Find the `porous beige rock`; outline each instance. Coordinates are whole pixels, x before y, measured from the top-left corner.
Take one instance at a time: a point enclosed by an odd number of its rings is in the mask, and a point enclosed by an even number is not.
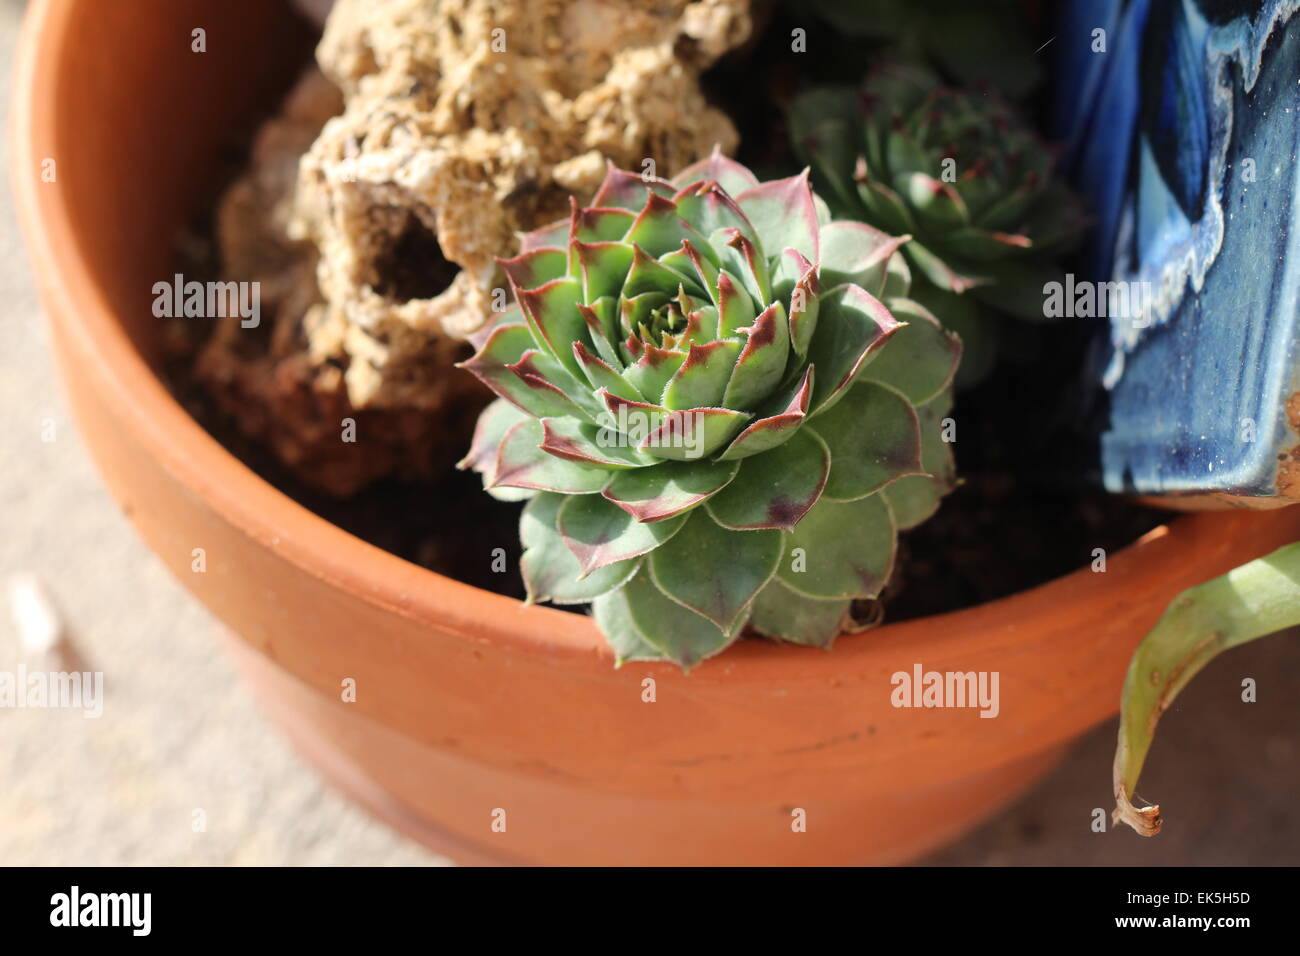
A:
[[[750,36],[749,0],[337,0],[317,52],[319,66],[343,96],[327,110],[319,75],[307,80],[259,136],[252,167],[221,204],[221,244],[228,277],[258,276],[276,307],[271,346],[259,364],[238,361],[241,330],[228,322],[205,355],[205,378],[241,382],[249,402],[294,396],[296,411],[289,419],[269,408],[243,411],[241,418],[262,428],[282,458],[305,462],[339,459],[321,443],[337,436],[336,412],[346,407],[378,416],[435,416],[466,396],[468,376],[449,367],[461,354],[459,344],[507,300],[495,258],[515,253],[517,234],[567,214],[570,193],[585,201],[599,185],[607,159],[623,167],[669,174],[718,146],[732,151],[737,135],[728,117],[707,104],[698,84],[703,70]],[[329,484],[341,490],[427,454],[426,446],[404,451],[398,439],[391,455]],[[409,425],[395,430],[427,444],[425,430]],[[279,384],[265,383],[267,355]]]
[[[500,281],[494,258],[513,253],[516,233],[566,214],[571,192],[585,199],[599,185],[607,158],[622,166],[670,172],[708,152],[716,142],[726,151],[735,146],[736,134],[727,117],[707,105],[699,89],[699,72],[750,34],[748,0],[387,0],[338,0],[318,50],[318,61],[347,99],[343,115],[330,121],[301,163],[293,233],[320,249],[318,276],[327,314],[311,338],[318,357],[340,348],[348,356],[347,391],[357,406],[430,406],[429,381],[446,372],[425,361],[428,340],[443,333],[463,339],[489,316]]]
[[[391,474],[423,478],[454,461],[485,395],[477,384],[449,367],[467,352],[462,343],[445,335],[426,339],[422,362],[445,373],[429,377],[422,407],[358,408],[349,398],[344,377],[347,357],[340,347],[329,347],[322,332],[327,316],[316,281],[317,253],[313,243],[290,238],[288,225],[293,213],[299,163],[326,121],[344,108],[339,90],[317,70],[309,70],[286,99],[280,113],[261,127],[253,143],[248,171],[224,193],[216,213],[216,236],[223,279],[260,283],[262,322],[257,328],[242,328],[238,317],[221,320],[197,358],[196,373],[218,406],[245,435],[270,448],[278,459],[311,484],[336,495],[350,495],[375,478]]]

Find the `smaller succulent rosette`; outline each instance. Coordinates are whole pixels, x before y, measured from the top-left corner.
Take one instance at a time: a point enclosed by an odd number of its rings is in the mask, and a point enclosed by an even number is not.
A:
[[[865,221],[885,231],[914,237],[903,251],[920,276],[941,291],[957,294],[969,292],[998,311],[1029,319],[1044,317],[1043,284],[1062,278],[1054,259],[1079,240],[1087,221],[1077,197],[1053,175],[1055,155],[1001,97],[987,92],[946,87],[925,67],[892,61],[874,69],[858,90],[836,87],[813,89],[796,99],[789,112],[793,146],[810,163],[836,218]]]
[[[748,169],[716,153],[668,182],[610,168],[590,207],[574,205],[569,219],[523,237],[520,256],[502,262],[516,304],[476,337],[477,354],[463,365],[501,397],[483,412],[464,466],[479,471],[490,494],[528,501],[521,516],[522,572],[531,601],[591,605],[619,660],[671,660],[686,668],[724,649],[749,625],[760,634],[825,647],[839,631],[853,599],[875,597],[892,571],[898,529],[925,520],[953,481],[951,456],[938,434],[961,344],[921,307],[903,298],[908,268],[894,253],[903,241],[856,222],[833,222],[804,175],[761,184]]]

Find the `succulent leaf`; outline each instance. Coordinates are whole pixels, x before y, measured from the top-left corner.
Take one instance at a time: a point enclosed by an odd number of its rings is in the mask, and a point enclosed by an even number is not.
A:
[[[922,229],[948,233],[949,238],[970,222],[970,214],[963,199],[954,186],[937,179],[925,173],[912,171],[904,173],[902,180],[901,195],[911,207]]]
[[[560,459],[615,471],[630,468],[640,468],[652,463],[652,459],[632,447],[614,440],[608,429],[571,418],[542,418],[543,433],[540,450]]]
[[[809,597],[831,599],[877,596],[892,571],[896,545],[894,521],[885,500],[878,494],[852,501],[836,502],[823,497],[786,539],[787,556],[783,559],[778,572],[781,581],[795,591]],[[855,528],[854,534],[845,534],[843,528]]]
[[[725,461],[742,459],[770,450],[787,441],[802,424],[807,415],[812,393],[813,370],[810,365],[787,397],[777,396],[778,400],[770,414],[766,414],[745,428],[719,456],[719,460]]]
[[[617,169],[612,163],[607,163],[605,178],[592,200],[592,208],[616,208],[637,212],[644,206],[649,192],[653,191],[669,197],[673,196],[673,187],[668,183],[655,177]]]
[[[674,411],[720,406],[728,383],[736,367],[742,348],[739,342],[725,339],[712,341],[702,345],[691,344],[686,359],[664,388],[663,405]]]
[[[719,313],[719,335],[729,337],[753,323],[757,315],[752,299],[741,284],[724,270],[718,274],[716,300]]]
[[[765,399],[783,378],[790,349],[789,327],[785,309],[779,301],[773,303],[756,318],[752,326],[742,330],[746,335],[745,345],[733,363],[721,402],[726,408],[751,407]]]
[[[617,343],[621,342],[620,315],[617,301],[611,297],[605,297],[596,300],[590,304],[579,304],[578,309],[587,327],[588,335],[597,354],[603,361],[612,366],[621,366],[622,358]]]
[[[668,659],[667,655],[649,642],[633,621],[628,603],[627,589],[621,588],[594,599],[592,603],[592,611],[595,622],[605,636],[615,654],[615,666],[620,667],[628,661],[659,661]]]
[[[650,554],[648,566],[652,579],[661,592],[674,601],[705,617],[725,633],[734,630],[738,620],[755,596],[772,578],[782,554],[782,534],[777,531],[736,532],[722,527],[702,509],[695,509],[677,534]]]
[[[809,181],[809,174],[806,170],[795,177],[762,183],[737,196],[737,202],[770,253],[789,247],[793,248],[811,262],[820,261],[819,243],[820,227]]]
[[[658,522],[647,523],[636,521],[633,517],[613,503],[599,496],[571,496],[564,498],[554,525],[567,548],[578,561],[580,576],[586,576],[599,569],[643,555],[656,549],[679,531],[688,518],[686,514]]]
[[[587,243],[575,241],[572,246],[582,273],[582,295],[584,304],[609,296],[616,296],[623,287],[633,260],[633,248],[623,243],[610,241]]]
[[[541,249],[552,248],[563,250],[567,244],[570,230],[570,221],[566,219],[556,221],[533,231],[520,235],[520,248],[521,254],[527,253]]]
[[[739,463],[702,460],[693,462],[669,463],[650,469],[638,469],[617,474],[602,492],[603,497],[617,505],[639,522],[656,522],[689,511],[720,491],[734,479],[739,470]]]
[[[625,242],[630,243],[656,258],[678,251],[684,243],[694,242],[698,245],[704,245],[707,239],[678,215],[677,204],[671,199],[652,193],[624,238]]]
[[[562,494],[594,494],[600,492],[610,480],[610,471],[595,464],[584,464],[557,457],[543,450],[544,428],[540,420],[527,419],[511,427],[502,438],[490,487],[503,486],[555,492]]]
[[[817,371],[813,393],[811,414],[815,415],[828,409],[844,394],[864,365],[901,326],[884,305],[860,287],[850,284],[837,287],[823,296],[817,330],[809,347],[809,362]]]
[[[714,260],[720,255],[713,241],[715,235],[721,233],[728,235],[733,231],[754,240],[757,236],[754,227],[734,198],[735,194],[716,181],[707,180],[687,185],[673,197],[680,215],[693,223],[698,231],[709,238]]]
[[[816,503],[823,492],[831,466],[831,454],[824,441],[809,429],[793,432],[787,441],[763,454],[746,458],[736,478],[706,506],[715,519],[725,527],[738,530],[778,529],[793,530]]]
[[[585,499],[556,494],[542,493],[531,499],[524,508],[520,522],[520,537],[525,549],[521,559],[521,570],[530,602],[548,601],[559,604],[586,603],[619,588],[635,573],[640,562],[634,559],[607,563],[592,573],[582,571],[578,558],[565,547],[563,539],[555,533],[558,514],[564,506]]]
[[[893,335],[890,344],[871,364],[864,378],[887,385],[902,393],[912,405],[922,405],[951,385],[962,356],[962,342],[957,336],[947,331],[925,307],[911,300],[896,298],[889,301],[888,306],[895,318],[906,324]]]
[[[958,294],[964,293],[983,285],[988,285],[992,281],[986,271],[981,271],[953,259],[941,258],[920,242],[915,239],[905,247],[905,254],[921,275],[936,288]]]
[[[653,345],[645,345],[636,361],[624,369],[622,377],[637,389],[646,402],[659,403],[663,401],[664,390],[687,359],[687,353],[679,350],[662,349]]]
[[[685,670],[689,670],[705,659],[723,651],[739,634],[739,626],[730,632],[721,631],[713,622],[666,597],[651,580],[643,567],[624,587],[629,619],[642,639]]]
[[[523,253],[511,259],[502,260],[500,264],[509,279],[521,288],[534,288],[566,275],[568,257],[564,249],[555,247],[541,247]]]
[[[889,504],[899,530],[907,530],[918,525],[930,517],[938,508],[942,498],[952,486],[955,479],[955,470],[949,443],[943,440],[943,420],[951,408],[951,393],[945,392],[916,410],[921,430],[923,475],[905,476],[879,491]]]
[[[582,342],[575,342],[573,346],[574,354],[592,388],[598,390],[603,389],[610,393],[630,401],[638,401],[646,397],[636,385],[613,367],[609,362],[598,355],[593,355]]]
[[[856,383],[843,400],[806,429],[819,436],[829,449],[831,464],[823,494],[831,500],[848,501],[867,496],[905,476],[923,474],[920,423],[912,404],[899,392],[873,381]],[[873,441],[866,442],[860,437],[864,427],[870,429]]]
[[[692,461],[710,455],[727,444],[752,416],[747,413],[722,408],[709,407],[671,412],[665,422],[646,437],[637,447],[661,459],[673,461]]]
[[[593,208],[581,209],[572,201],[572,209],[567,239],[571,252],[575,243],[597,243],[617,238],[623,234],[635,217],[630,211],[616,208]],[[573,261],[570,255],[569,262]]]
[[[513,426],[531,417],[506,400],[498,397],[485,408],[477,420],[469,451],[457,465],[459,469],[472,468],[480,473],[486,482],[490,482],[494,475],[497,452],[504,436]]]
[[[522,410],[534,416],[574,414],[581,415],[581,410],[560,388],[542,379],[529,376],[525,365],[522,370],[517,366],[524,355],[538,352],[533,346],[533,340],[526,327],[513,325],[496,328],[486,339],[479,352],[458,366],[472,373],[497,394]]]
[[[733,196],[741,194],[746,190],[759,185],[759,180],[749,169],[725,156],[715,147],[713,153],[705,159],[690,165],[673,177],[672,183],[679,188],[701,181],[710,181],[715,183],[728,195]]]
[[[840,632],[852,602],[848,599],[824,599],[810,598],[791,589],[778,579],[774,579],[762,590],[753,603],[751,626],[759,634],[806,646],[829,648]]]
[[[857,202],[862,212],[862,219],[888,232],[900,235],[911,235],[917,231],[917,224],[910,208],[896,191],[877,180],[867,178],[857,181]]]
[[[895,252],[907,242],[909,236],[891,237],[863,223],[848,221],[835,221],[822,229],[821,243],[822,247],[821,280],[829,288],[848,283],[857,285],[879,299],[884,290],[887,266]]]

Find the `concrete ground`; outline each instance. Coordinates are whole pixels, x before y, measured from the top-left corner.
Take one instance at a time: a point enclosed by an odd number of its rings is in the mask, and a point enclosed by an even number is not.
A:
[[[68,711],[0,709],[0,864],[336,864],[437,865],[449,862],[397,836],[327,788],[260,716],[216,646],[214,620],[174,581],[137,538],[98,480],[61,397],[6,184],[0,195],[0,294],[7,337],[0,351],[0,603],[14,574],[31,571],[43,580],[61,611],[84,666],[105,672],[107,706],[99,720]],[[947,865],[1086,864],[1300,864],[1300,643],[1294,634],[1233,651],[1195,681],[1165,720],[1140,789],[1166,809],[1167,831],[1153,840],[1091,829],[1094,808],[1108,809],[1114,721],[1088,735],[1054,774],[1021,802],[928,862]],[[7,112],[10,64],[22,3],[0,0],[0,113]],[[7,610],[0,610],[0,671],[14,671],[24,658]],[[1240,702],[1242,678],[1257,680],[1259,703]]]

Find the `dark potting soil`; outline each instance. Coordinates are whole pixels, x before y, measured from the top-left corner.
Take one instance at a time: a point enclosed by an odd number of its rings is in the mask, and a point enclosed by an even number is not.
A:
[[[886,618],[894,621],[980,604],[1024,590],[1092,564],[1100,547],[1107,557],[1170,518],[1170,514],[1104,492],[1091,482],[1090,443],[1082,440],[1071,426],[1060,397],[1061,384],[1078,380],[1040,375],[1044,368],[1022,369],[1002,367],[988,382],[960,395],[954,412],[957,439],[954,448],[962,482],[930,520],[901,536],[895,575],[886,593]]]

